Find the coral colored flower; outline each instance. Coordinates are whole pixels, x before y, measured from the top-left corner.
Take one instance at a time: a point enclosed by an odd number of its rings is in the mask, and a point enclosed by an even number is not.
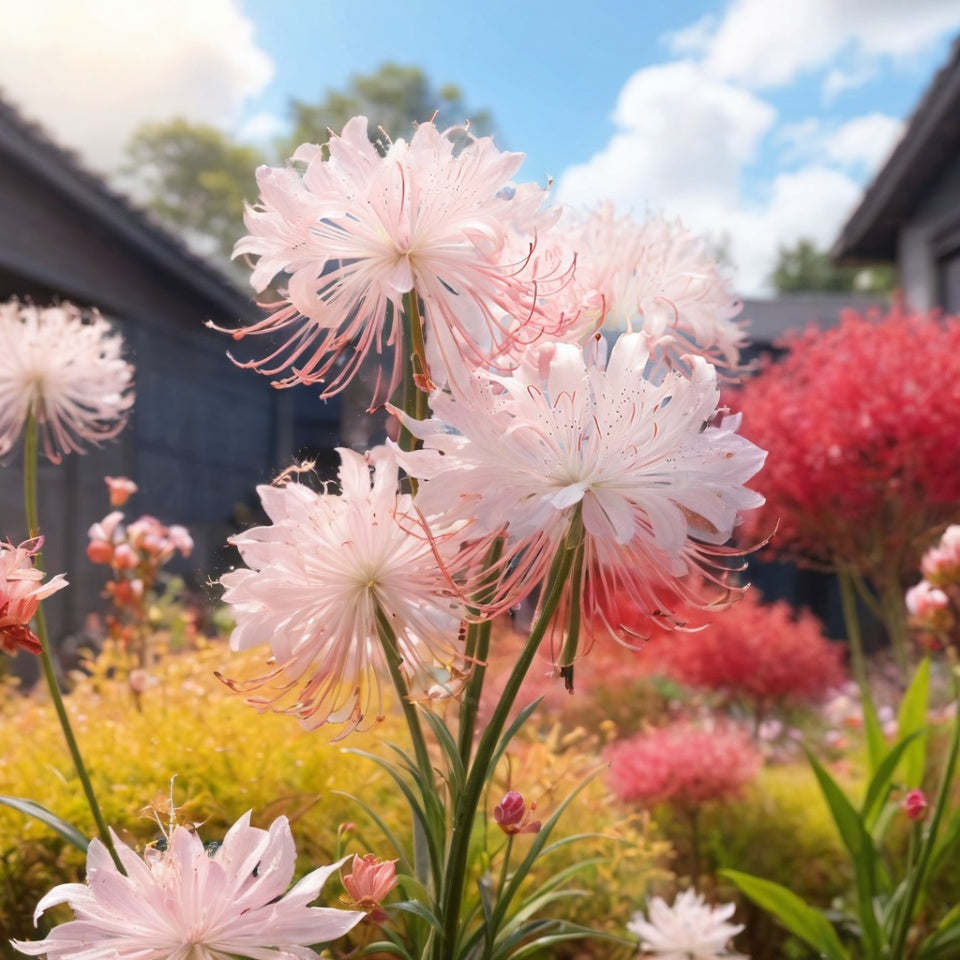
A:
[[[75,918],[54,928],[46,939],[34,942],[13,941],[19,952],[52,960],[80,960],[101,957],[117,960],[224,960],[227,956],[269,960],[315,960],[319,955],[307,946],[340,938],[364,917],[360,912],[309,906],[340,862],[314,870],[288,890],[294,875],[296,856],[293,839],[286,817],[277,818],[267,831],[249,826],[249,812],[232,826],[214,852],[208,852],[198,835],[181,826],[174,828],[166,849],[148,848],[141,857],[114,836],[114,842],[127,875],[120,873],[100,839],[93,839],[88,847],[86,884],[70,883],[55,887],[37,905],[35,917],[63,902],[73,907]]]
[[[687,723],[677,723],[670,726],[654,729],[613,745],[608,754],[612,789],[621,800],[650,808],[666,802],[684,809],[693,809],[707,802],[732,798],[756,775],[762,759],[747,735],[733,728],[703,729]]]
[[[258,169],[261,202],[245,212],[249,235],[239,240],[234,254],[257,258],[250,283],[260,293],[281,273],[290,277],[281,302],[266,320],[232,332],[236,340],[252,334],[279,334],[285,341],[265,359],[242,364],[279,379],[279,384],[318,383],[325,398],[344,388],[368,354],[390,351],[389,371],[374,400],[384,399],[399,385],[403,360],[411,351],[400,321],[405,295],[415,291],[421,301],[432,375],[440,384],[451,369],[493,362],[518,337],[529,343],[544,331],[537,319],[537,283],[522,273],[535,233],[552,225],[560,211],[541,209],[546,192],[532,184],[513,186],[510,182],[524,156],[500,152],[489,138],[465,137],[463,128],[440,132],[432,123],[420,123],[410,141],[395,140],[383,156],[369,140],[366,117],[355,117],[323,147],[305,144],[294,153],[295,167]],[[507,238],[518,231],[528,237],[527,250],[518,256]],[[527,330],[517,330],[513,317],[527,320]]]
[[[717,426],[708,426],[717,414],[718,391],[715,370],[700,358],[693,358],[690,378],[668,371],[657,382],[644,377],[650,351],[642,334],[620,336],[605,363],[602,346],[593,341],[585,350],[559,342],[533,348],[513,376],[503,377],[477,371],[464,389],[430,395],[435,420],[403,422],[423,443],[423,449],[397,456],[406,471],[421,481],[417,503],[426,514],[458,517],[471,522],[470,536],[480,539],[509,534],[508,559],[518,560],[504,603],[513,602],[543,579],[578,513],[585,532],[583,610],[613,610],[607,598],[622,591],[649,620],[669,621],[677,594],[685,595],[681,579],[704,568],[713,573],[714,583],[725,575],[718,562],[741,511],[757,506],[763,499],[744,485],[763,465],[764,452],[736,434],[738,418],[726,418]],[[610,623],[610,632],[622,633],[620,623]]]
[[[713,960],[724,957],[730,958],[742,956],[728,951],[729,941],[744,929],[744,925],[732,924],[725,922],[734,914],[735,904],[712,907],[706,904],[702,895],[698,895],[692,888],[677,894],[672,907],[659,897],[650,898],[647,919],[639,912],[626,927],[641,939],[640,948],[643,953],[664,960]]]
[[[525,833],[539,833],[542,823],[538,820],[531,820],[531,814],[536,805],[531,803],[529,811],[522,795],[516,791],[511,790],[507,792],[494,809],[494,819],[503,832],[509,835]]]
[[[457,552],[460,536],[455,530],[433,545],[424,535],[410,495],[397,493],[398,467],[388,450],[381,448],[365,457],[341,448],[340,494],[318,493],[296,482],[279,487],[263,486],[257,489],[272,525],[250,529],[232,539],[248,567],[223,576],[224,601],[232,605],[236,624],[230,646],[240,651],[269,641],[278,667],[267,677],[229,684],[240,692],[263,688],[263,695],[250,702],[264,709],[271,706],[299,716],[307,728],[329,723],[345,724],[345,733],[374,724],[383,714],[379,677],[386,665],[377,621],[387,621],[396,637],[409,686],[428,695],[440,676],[454,674],[451,664],[459,664],[457,641],[462,612],[446,575],[437,565],[434,549],[449,562]]]
[[[42,549],[43,537],[38,537],[14,547],[11,543],[0,543],[0,650],[8,654],[14,654],[19,647],[31,653],[39,653],[41,649],[40,641],[30,629],[30,623],[37,611],[41,600],[66,586],[67,582],[62,574],[54,577],[44,584],[42,571],[34,567],[33,558]]]
[[[372,853],[362,856],[355,855],[351,865],[351,872],[343,877],[343,885],[351,903],[363,911],[375,922],[382,923],[388,917],[381,907],[382,903],[397,885],[396,860],[383,861]]]
[[[919,821],[925,819],[929,811],[929,804],[923,791],[919,789],[912,789],[904,797],[901,805],[908,818],[914,821]]]
[[[131,496],[137,492],[139,488],[135,482],[125,477],[116,477],[106,476],[104,479],[109,491],[109,498],[110,506],[114,507],[123,506]]]
[[[36,418],[42,439],[43,450],[48,459],[58,464],[65,453],[82,452],[85,445],[113,438],[123,429],[133,403],[132,366],[122,359],[123,340],[97,312],[91,311],[87,320],[80,308],[69,303],[43,308],[11,301],[0,304],[0,458],[9,453],[17,442],[31,414]]]

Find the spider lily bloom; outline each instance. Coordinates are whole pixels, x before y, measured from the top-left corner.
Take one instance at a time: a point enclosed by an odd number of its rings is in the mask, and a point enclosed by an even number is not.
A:
[[[93,957],[110,957],[116,960],[220,960],[228,956],[268,960],[314,960],[320,956],[307,946],[337,939],[354,927],[364,916],[363,912],[311,906],[328,877],[340,867],[342,861],[313,871],[288,890],[294,875],[296,854],[287,818],[279,817],[267,831],[249,826],[249,811],[230,829],[214,852],[208,851],[199,837],[182,826],[174,827],[165,850],[149,847],[141,857],[114,835],[114,842],[127,876],[120,873],[103,843],[93,838],[88,849],[86,884],[70,883],[55,887],[37,904],[36,917],[54,905],[68,903],[77,918],[55,927],[44,941],[13,941],[19,952],[52,960],[82,960]]]
[[[226,681],[240,692],[263,689],[251,704],[296,714],[308,729],[327,723],[345,724],[341,737],[354,729],[369,727],[383,716],[380,675],[386,665],[381,628],[388,623],[411,690],[430,690],[442,675],[455,676],[454,664],[460,664],[458,637],[462,612],[451,584],[436,560],[453,563],[461,537],[456,530],[433,542],[424,536],[411,496],[397,493],[398,467],[388,450],[381,448],[365,457],[341,448],[340,494],[318,493],[298,483],[257,488],[272,525],[250,529],[232,540],[248,567],[223,575],[224,601],[232,605],[236,624],[231,640],[232,649],[247,649],[269,638],[277,669],[267,676],[244,682]]]
[[[726,923],[736,910],[733,903],[714,908],[705,903],[702,895],[698,895],[692,888],[678,894],[670,907],[660,897],[652,897],[649,903],[649,919],[645,919],[642,913],[637,913],[626,927],[641,939],[640,946],[644,956],[651,956],[661,960],[715,960],[722,957],[735,958],[743,956],[726,951],[729,941],[744,929],[743,925]]]
[[[512,564],[501,589],[498,609],[515,602],[542,580],[575,524],[583,523],[583,571],[578,594],[585,620],[593,617],[622,639],[622,624],[603,619],[602,612],[616,609],[613,598],[626,596],[649,620],[670,621],[670,607],[681,599],[696,604],[681,582],[689,573],[705,572],[708,585],[727,593],[721,559],[732,551],[724,548],[742,511],[760,505],[763,497],[743,486],[762,466],[765,453],[735,433],[740,418],[729,416],[713,427],[719,395],[715,370],[701,358],[690,358],[690,377],[668,371],[657,382],[644,377],[650,350],[642,333],[620,336],[605,363],[603,345],[595,341],[584,350],[563,342],[532,349],[513,377],[502,377],[477,370],[463,393],[437,391],[429,398],[436,418],[418,423],[404,416],[405,425],[423,442],[423,450],[397,454],[401,466],[420,482],[417,504],[424,514],[471,520],[470,535],[480,541],[507,534],[504,568]]]
[[[41,550],[43,537],[36,537],[15,547],[9,543],[0,543],[0,650],[8,654],[14,654],[18,647],[35,654],[41,652],[41,644],[36,636],[30,629],[30,623],[37,611],[41,600],[66,586],[67,582],[62,574],[53,577],[46,584],[42,583],[44,573],[33,566],[33,557]]]
[[[111,439],[123,429],[133,403],[132,377],[133,367],[122,359],[123,340],[95,310],[86,321],[81,309],[70,303],[44,308],[12,301],[0,305],[0,458],[9,453],[19,439],[31,414],[36,418],[41,433],[44,453],[51,462],[59,463],[64,453],[83,452],[84,445]]]
[[[540,209],[547,193],[533,184],[514,186],[510,182],[524,155],[500,152],[489,138],[470,138],[462,127],[441,132],[431,123],[419,124],[411,139],[392,142],[383,157],[368,137],[366,117],[355,117],[323,147],[305,144],[292,157],[304,169],[261,167],[257,173],[261,202],[245,212],[249,234],[237,243],[235,254],[258,258],[250,282],[259,294],[282,273],[290,278],[282,300],[265,320],[230,332],[237,340],[252,334],[280,334],[286,340],[266,358],[240,364],[278,378],[277,386],[320,383],[327,398],[345,387],[369,353],[393,352],[386,380],[378,386],[374,403],[392,393],[400,382],[403,362],[411,349],[400,321],[406,296],[415,293],[422,303],[428,358],[417,349],[422,374],[443,383],[449,371],[493,362],[519,334],[529,343],[544,331],[537,315],[537,283],[522,271],[535,235],[554,223],[560,211]],[[527,237],[522,253],[506,239],[518,231]],[[514,317],[525,320],[534,331],[517,334]]]
[[[700,355],[729,369],[736,368],[745,337],[743,327],[734,320],[742,306],[732,291],[730,283],[701,239],[685,228],[679,220],[671,222],[659,215],[642,224],[629,217],[614,217],[612,205],[606,204],[584,217],[564,219],[553,233],[567,234],[567,243],[577,251],[576,273],[565,295],[576,297],[583,312],[610,329],[643,332],[672,360],[686,354]]]

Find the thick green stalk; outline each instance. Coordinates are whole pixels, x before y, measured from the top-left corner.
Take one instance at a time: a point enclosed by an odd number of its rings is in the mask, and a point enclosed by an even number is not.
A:
[[[423,782],[424,790],[434,788],[433,769],[416,706],[410,699],[409,690],[401,669],[402,659],[397,648],[397,641],[395,631],[379,605],[376,609],[378,632],[392,682],[402,707]]]
[[[409,417],[416,420],[425,420],[428,415],[427,393],[424,388],[426,381],[425,343],[417,293],[415,289],[404,295],[403,323],[404,327],[404,340],[411,345],[412,352],[403,366],[402,400],[404,413]],[[405,451],[414,450],[418,442],[406,426],[401,425],[398,441],[400,448]],[[416,493],[416,481],[409,477],[412,492]]]
[[[466,654],[473,660],[471,672],[461,699],[458,732],[458,749],[464,769],[468,768],[472,751],[476,718],[485,675],[492,627],[492,623],[489,619],[479,623],[470,623],[467,632]],[[499,562],[504,546],[504,538],[497,538],[485,561],[485,569],[491,571],[490,582],[482,587],[476,601],[481,605],[489,602],[496,588],[496,577],[492,571]]]
[[[518,693],[563,596],[583,535],[581,515],[577,509],[565,540],[553,563],[545,585],[545,596],[539,616],[509,677],[502,695],[478,744],[475,757],[454,814],[453,827],[444,875],[438,916],[444,931],[434,942],[433,960],[453,960],[460,922],[460,915],[465,887],[471,834],[474,821],[499,741]],[[580,584],[572,583],[568,588],[577,591]]]
[[[45,679],[71,756],[99,834],[121,874],[126,873],[115,847],[110,833],[98,803],[67,713],[57,678],[51,654],[42,600],[35,615],[36,633],[41,646],[40,659]],[[27,528],[31,538],[39,535],[37,488],[39,430],[35,417],[31,412],[25,430],[24,457],[24,494]],[[43,570],[42,554],[38,552],[35,556],[34,562],[36,569]]]
[[[857,600],[853,577],[849,571],[841,570],[837,573],[840,590],[841,605],[843,619],[850,647],[851,659],[851,665],[854,676],[863,694],[868,692],[866,667],[859,618],[857,610]]]

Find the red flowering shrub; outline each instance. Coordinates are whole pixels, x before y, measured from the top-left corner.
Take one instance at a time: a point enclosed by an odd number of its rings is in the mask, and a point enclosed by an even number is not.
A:
[[[845,311],[838,328],[826,331],[809,330],[786,341],[789,352],[780,362],[769,363],[731,401],[744,415],[742,433],[770,453],[756,484],[768,502],[750,518],[750,530],[765,535],[778,526],[772,546],[776,552],[830,569],[850,568],[871,579],[882,591],[917,564],[921,534],[955,509],[960,500],[960,447],[956,415],[960,405],[960,318],[908,313],[895,306],[886,317],[864,317]]]
[[[666,802],[689,811],[707,802],[732,798],[757,774],[761,761],[760,755],[747,734],[734,728],[702,729],[685,722],[651,730],[613,745],[608,752],[610,785],[621,800],[650,808]]]
[[[819,620],[805,610],[796,615],[785,601],[764,605],[756,591],[748,591],[744,598],[730,608],[717,614],[703,630],[690,633],[676,633],[669,637],[651,641],[650,647],[663,671],[683,683],[719,691],[750,701],[758,718],[772,702],[785,699],[818,703],[847,679],[842,664],[843,648],[825,638]]]

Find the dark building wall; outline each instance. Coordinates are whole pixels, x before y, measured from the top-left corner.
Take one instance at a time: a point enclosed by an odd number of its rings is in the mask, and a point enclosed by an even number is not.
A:
[[[71,585],[50,599],[47,617],[55,639],[80,628],[86,612],[98,606],[106,571],[86,561],[87,528],[109,511],[103,476],[109,474],[131,476],[142,491],[127,505],[128,519],[147,512],[167,523],[184,523],[195,538],[197,550],[182,570],[198,584],[204,584],[234,526],[238,506],[255,502],[255,485],[269,480],[292,456],[291,404],[261,376],[235,368],[226,355],[231,339],[203,327],[207,318],[229,327],[257,310],[232,285],[126,206],[81,172],[72,183],[70,168],[61,168],[56,150],[51,152],[51,169],[27,164],[0,136],[0,298],[29,297],[40,303],[63,298],[98,308],[124,334],[129,359],[135,366],[136,402],[130,424],[118,440],[80,456],[66,456],[61,465],[41,464],[40,501],[47,570],[66,573]],[[22,472],[18,454],[0,469],[0,538],[18,541],[26,536],[22,499]]]

